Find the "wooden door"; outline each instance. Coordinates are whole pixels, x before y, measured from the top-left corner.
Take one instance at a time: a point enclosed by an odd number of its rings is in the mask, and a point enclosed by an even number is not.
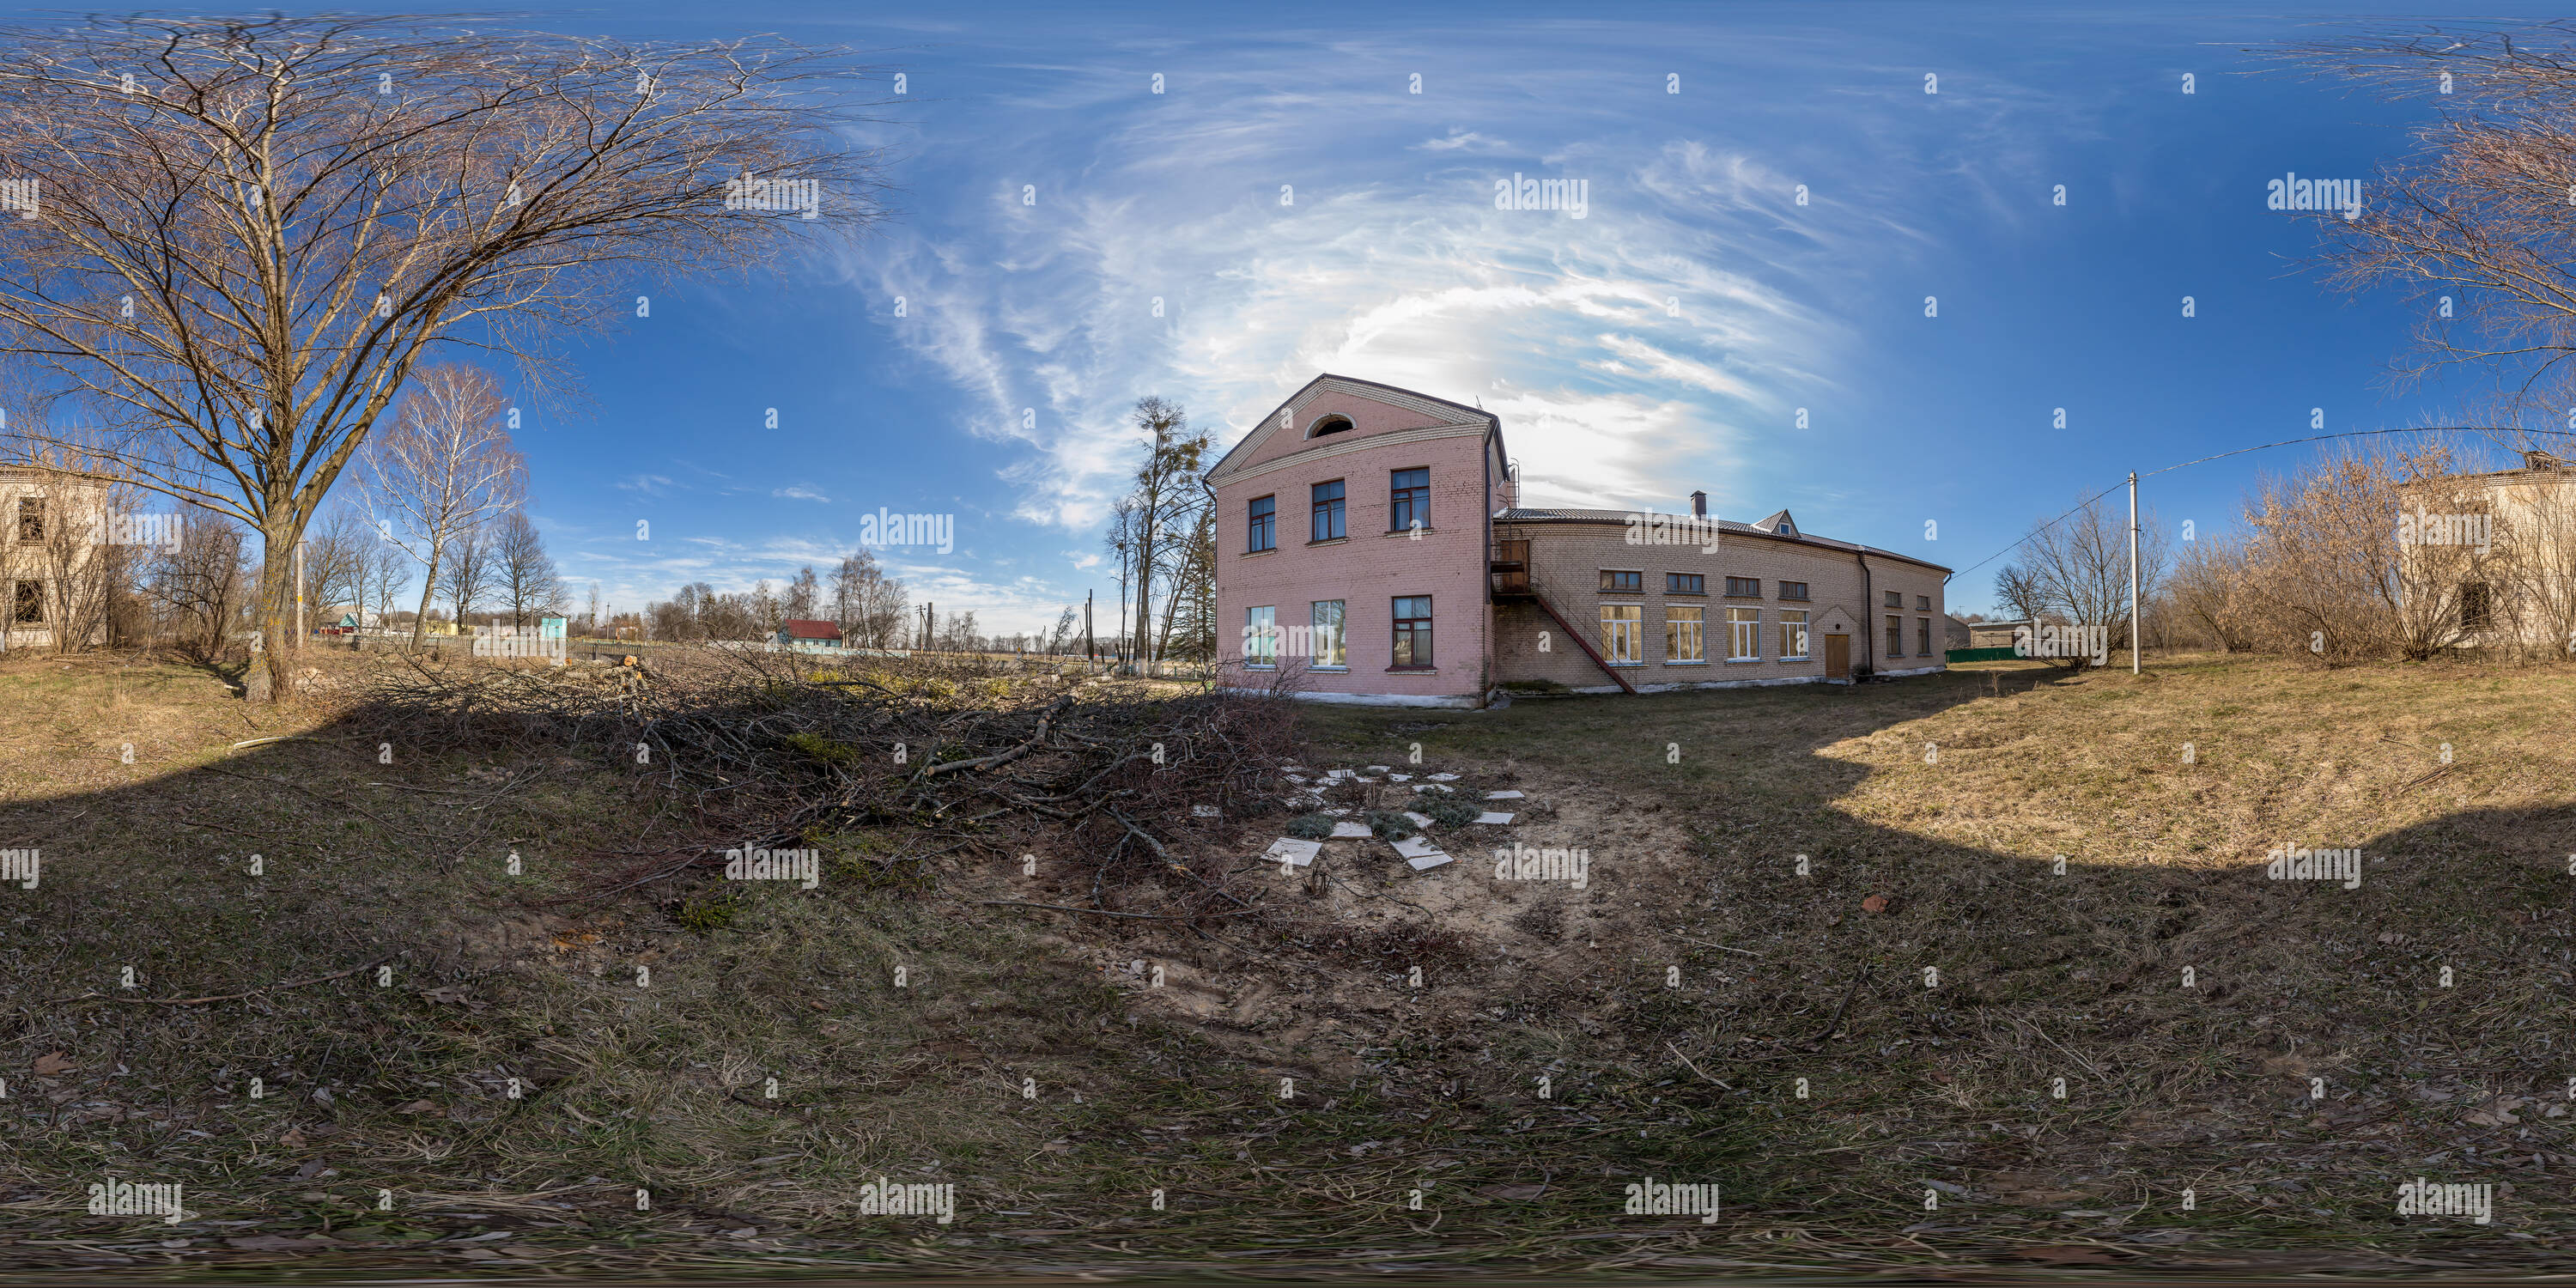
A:
[[[1824,637],[1825,649],[1825,673],[1828,679],[1845,680],[1850,679],[1850,636],[1842,634],[1828,634]]]

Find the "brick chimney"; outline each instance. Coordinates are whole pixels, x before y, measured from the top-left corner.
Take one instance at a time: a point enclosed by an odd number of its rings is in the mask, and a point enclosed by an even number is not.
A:
[[[1707,514],[1707,494],[1703,491],[1694,491],[1690,496],[1692,507],[1692,512],[1695,517],[1705,518]]]

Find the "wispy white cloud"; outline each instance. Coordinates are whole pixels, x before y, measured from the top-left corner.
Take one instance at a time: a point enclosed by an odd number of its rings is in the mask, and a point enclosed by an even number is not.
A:
[[[1454,152],[1476,155],[1508,155],[1514,150],[1506,143],[1478,132],[1453,126],[1445,137],[1426,140],[1413,146],[1417,150],[1435,152]]]
[[[779,498],[828,502],[829,498],[818,491],[799,485],[793,485],[788,487],[773,489],[769,495]]]

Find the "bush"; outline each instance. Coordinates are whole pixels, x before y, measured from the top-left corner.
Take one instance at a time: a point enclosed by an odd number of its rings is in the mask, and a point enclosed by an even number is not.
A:
[[[1297,839],[1319,841],[1329,839],[1334,825],[1334,819],[1328,815],[1318,812],[1305,814],[1291,820],[1286,829],[1290,836]]]
[[[1483,811],[1480,805],[1451,796],[1426,793],[1425,800],[1417,805],[1417,811],[1432,819],[1443,828],[1456,828],[1473,824]]]

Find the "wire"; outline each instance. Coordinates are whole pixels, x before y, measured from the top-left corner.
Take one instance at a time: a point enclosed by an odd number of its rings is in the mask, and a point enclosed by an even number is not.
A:
[[[2532,430],[2518,427],[2432,426],[2406,429],[2378,429],[2317,435],[2241,448],[2167,466],[2136,476],[2147,478],[2199,464],[2272,448],[2345,438],[2397,434],[2421,434],[2455,432],[2544,434],[2576,438],[2576,431]],[[1948,574],[1945,583],[2009,553],[2086,509],[2095,501],[2126,484],[2124,479],[2086,498],[2071,509],[1982,560]]]

